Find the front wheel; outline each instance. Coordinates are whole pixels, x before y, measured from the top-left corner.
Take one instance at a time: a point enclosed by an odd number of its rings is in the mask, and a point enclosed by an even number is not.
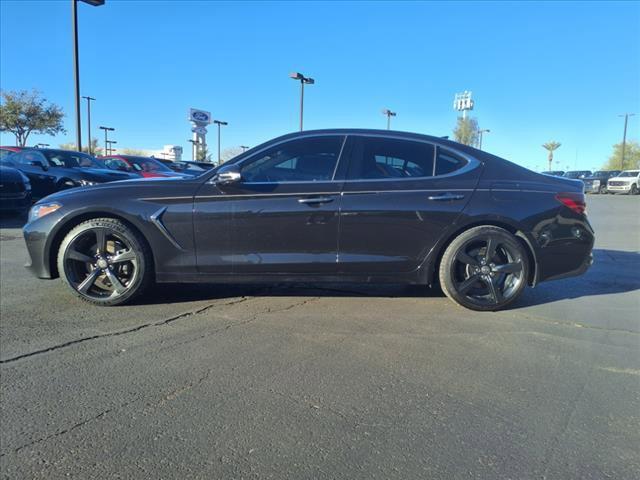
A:
[[[636,184],[632,184],[630,191],[630,195],[637,195],[638,193],[638,188]]]
[[[150,284],[152,276],[152,256],[144,238],[130,227],[117,219],[109,218],[99,218],[86,221],[73,228],[62,241],[58,254],[57,264],[60,275],[79,297],[93,304],[107,306],[124,304],[142,293]]]
[[[503,309],[518,298],[526,286],[529,266],[527,254],[523,246],[516,237],[504,229],[493,226],[479,226],[467,230],[454,239],[445,251],[440,264],[439,277],[444,293],[451,299],[460,305],[473,310],[482,311],[493,311]]]
[[[601,194],[607,194],[608,192],[607,187],[606,185],[602,185],[601,187],[600,185],[599,192]]]

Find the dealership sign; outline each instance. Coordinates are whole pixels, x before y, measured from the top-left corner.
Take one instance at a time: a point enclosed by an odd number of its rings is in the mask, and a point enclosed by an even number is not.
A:
[[[211,113],[206,111],[190,108],[189,120],[199,126],[203,126],[207,125],[211,123]]]
[[[196,126],[191,129],[192,132],[201,135],[206,135],[207,131],[208,130],[204,127]]]

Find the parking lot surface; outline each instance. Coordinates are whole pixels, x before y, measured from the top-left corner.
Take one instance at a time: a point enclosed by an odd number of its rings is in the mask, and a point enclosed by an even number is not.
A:
[[[473,312],[454,306],[440,291],[414,287],[357,285],[231,286],[161,285],[134,306],[95,308],[76,299],[60,281],[36,281],[23,267],[26,253],[17,219],[3,218],[0,233],[0,351],[1,422],[0,463],[3,478],[314,478],[369,479],[373,478],[640,479],[640,197],[588,196],[588,212],[597,234],[594,266],[582,277],[545,283],[527,291],[515,307],[500,313]]]

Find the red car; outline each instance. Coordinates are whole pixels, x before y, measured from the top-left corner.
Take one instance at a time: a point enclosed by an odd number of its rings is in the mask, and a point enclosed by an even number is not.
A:
[[[0,146],[0,159],[2,159],[7,156],[14,153],[19,152],[24,149],[23,147],[11,146]]]
[[[108,169],[123,171],[137,174],[143,177],[149,178],[168,177],[178,177],[183,178],[185,175],[175,172],[154,158],[129,155],[111,155],[98,158],[105,164]]]

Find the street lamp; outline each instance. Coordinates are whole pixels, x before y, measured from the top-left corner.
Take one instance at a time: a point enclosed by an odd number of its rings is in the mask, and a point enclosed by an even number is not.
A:
[[[490,129],[480,129],[482,130],[478,130],[479,140],[479,150],[482,150],[483,134],[486,133],[490,133]]]
[[[196,161],[197,159],[197,151],[199,143],[197,140],[189,139],[188,142],[192,143],[192,161]]]
[[[625,113],[617,116],[621,117],[625,117],[624,128],[623,137],[622,148],[621,169],[622,170],[624,170],[625,151],[626,147],[626,138],[628,119],[631,116],[635,116],[635,113]]]
[[[310,84],[310,85],[315,83],[314,78],[306,77],[302,74],[298,72],[293,72],[295,73],[290,73],[289,78],[300,81],[301,86],[300,107],[300,131],[304,130],[303,129],[303,123],[304,101],[304,84]]]
[[[244,153],[248,148],[249,150],[249,146],[247,146],[241,145],[240,148],[242,149],[242,153]]]
[[[107,151],[108,145],[108,132],[110,131],[114,131],[115,129],[116,128],[101,126],[98,128],[104,130],[104,134],[105,138],[104,142],[105,148],[105,155],[109,154],[108,153]]]
[[[95,101],[96,99],[92,97],[88,96],[81,97],[87,100],[87,115],[88,137],[88,152],[91,156],[92,154],[91,129],[91,116],[90,105],[91,101]]]
[[[213,120],[213,124],[217,124],[218,134],[218,165],[222,164],[221,159],[221,126],[225,126],[228,125],[228,122],[217,120]]]
[[[81,141],[81,125],[80,102],[80,89],[79,66],[78,37],[77,3],[79,1],[86,3],[92,6],[100,6],[104,4],[105,0],[71,0],[72,8],[72,20],[73,42],[74,81],[75,85],[75,103],[76,125],[76,144],[78,152],[82,150]]]
[[[111,155],[116,150],[112,148],[113,143],[114,144],[117,144],[117,141],[110,140],[106,143],[108,143],[107,155]]]
[[[391,117],[394,117],[398,114],[395,112],[390,111],[392,110],[387,109],[383,109],[382,112],[382,114],[387,116],[387,130],[390,130],[390,121]]]

